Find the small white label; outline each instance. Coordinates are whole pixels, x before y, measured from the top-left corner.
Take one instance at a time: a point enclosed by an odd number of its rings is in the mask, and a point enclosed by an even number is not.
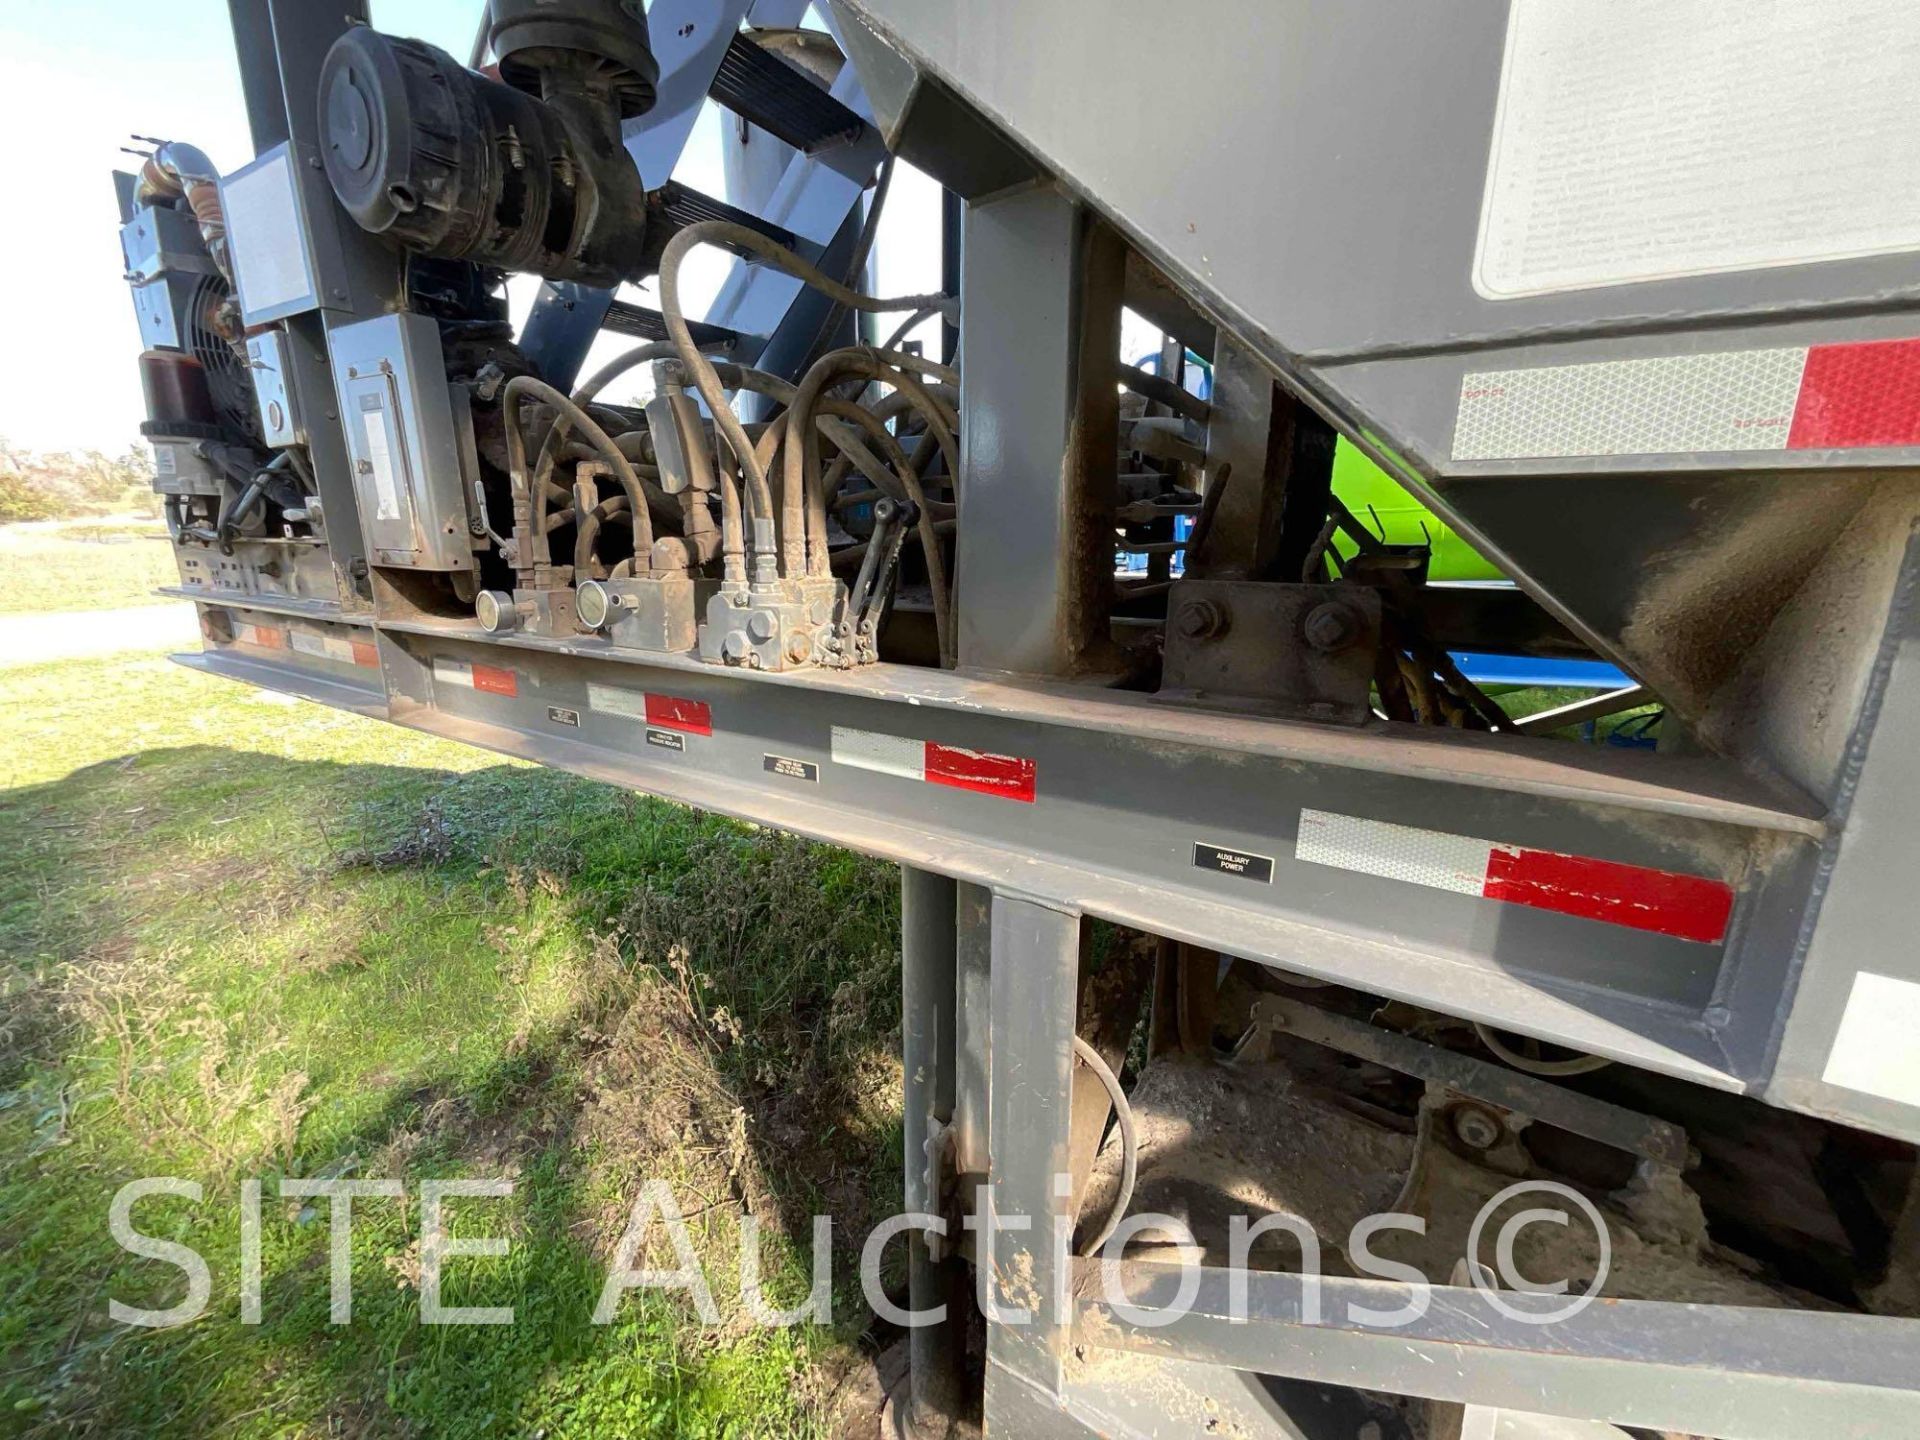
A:
[[[1909,1105],[1920,1104],[1920,1047],[1914,1040],[1920,1033],[1920,984],[1868,972],[1857,974],[1822,1078],[1829,1084]]]
[[[1662,279],[1867,256],[1920,248],[1920,210],[1912,177],[1920,173],[1920,113],[1912,80],[1920,57],[1920,5],[1903,0],[1513,0],[1473,280],[1482,296],[1503,299]]]
[[[371,401],[363,401],[362,420],[376,494],[376,518],[385,521],[398,521],[402,518],[393,461],[386,427],[387,413],[385,407]]]

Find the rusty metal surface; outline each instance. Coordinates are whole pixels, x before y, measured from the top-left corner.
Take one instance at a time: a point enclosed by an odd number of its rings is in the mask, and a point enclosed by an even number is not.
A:
[[[1381,633],[1381,600],[1378,592],[1360,586],[1217,580],[1182,580],[1170,591],[1161,698],[1353,726],[1372,719],[1369,699]]]

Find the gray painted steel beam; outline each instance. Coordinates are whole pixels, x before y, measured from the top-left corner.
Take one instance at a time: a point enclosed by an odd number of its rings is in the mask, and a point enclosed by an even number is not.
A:
[[[1062,1386],[1068,1319],[1067,1288],[1071,1278],[1065,1252],[1068,1198],[1072,1048],[1076,1013],[1080,920],[1077,914],[998,891],[992,901],[991,1044],[989,1092],[989,1201],[995,1226],[991,1246],[980,1249],[980,1284],[987,1323],[986,1421],[989,1434],[1023,1434],[1005,1418],[1009,1391],[1057,1395]],[[998,1323],[993,1306],[1005,1317],[1026,1316],[1020,1323]]]
[[[1194,1301],[1167,1324],[1140,1324],[1096,1297],[1078,1303],[1076,1342],[1438,1399],[1742,1440],[1879,1440],[1920,1431],[1920,1322],[1885,1317],[1623,1300],[1598,1301],[1568,1319],[1541,1324],[1539,1316],[1565,1305],[1565,1297],[1505,1293],[1499,1298],[1526,1318],[1505,1315],[1476,1289],[1433,1287],[1425,1314],[1397,1328],[1368,1328],[1350,1316],[1349,1306],[1389,1313],[1413,1302],[1415,1287],[1393,1282],[1327,1276],[1320,1281],[1317,1316],[1310,1308],[1308,1282],[1295,1275],[1241,1271],[1246,1300],[1236,1307],[1234,1271],[1200,1266]],[[1116,1266],[1114,1296],[1141,1310],[1167,1310],[1182,1284],[1180,1267],[1129,1262]],[[1076,1294],[1102,1297],[1101,1260],[1076,1261]]]
[[[961,336],[961,429],[964,436],[956,593],[973,599],[959,606],[958,660],[961,668],[1043,675],[1067,674],[1099,661],[1106,638],[1106,594],[1112,583],[1112,527],[1096,515],[1100,496],[1109,506],[1117,463],[1115,362],[1124,253],[1116,240],[1102,245],[1084,208],[1059,191],[1037,187],[971,204],[966,213],[962,268],[968,312]]]
[[[942,1213],[940,1182],[948,1167],[945,1145],[936,1140],[952,1122],[955,1101],[956,885],[951,879],[920,868],[902,867],[902,937],[904,1199],[906,1213]],[[959,1316],[950,1304],[946,1322],[910,1329],[909,1421],[941,1434],[941,1420],[958,1412],[961,1399],[960,1367],[964,1347]],[[924,1232],[912,1230],[908,1237],[908,1278],[911,1310],[924,1313],[948,1303],[956,1276],[950,1248],[937,1255]]]
[[[988,1115],[991,991],[991,931],[992,891],[978,884],[960,883],[957,887],[957,954],[955,1164],[959,1173],[984,1176],[988,1169]]]
[[[1367,734],[1164,710],[1136,697],[881,667],[839,676],[751,677],[681,659],[643,665],[592,640],[482,642],[441,622],[385,622],[380,628],[394,717],[403,723],[991,885],[1006,883],[1119,923],[1499,1025],[1716,1086],[1741,1089],[1756,1077],[1731,1069],[1708,1013],[1721,970],[1793,923],[1816,852],[1791,831],[1755,834],[1746,826],[1784,823],[1782,815],[1589,773],[1580,747],[1513,741],[1462,745],[1389,727]],[[1728,949],[1340,870],[1293,858],[1303,808],[1391,821],[1560,852],[1726,878],[1743,896]],[[961,791],[835,763],[835,726],[1030,760],[1033,802]],[[687,697],[711,706],[715,731],[671,752],[646,743],[643,725],[593,707],[590,685]],[[506,666],[518,677],[513,697],[434,683],[435,660]],[[1197,843],[1229,846],[1274,861],[1271,876],[1225,875],[1196,862]],[[1719,774],[1714,766],[1642,753],[1627,768],[1652,778]],[[769,753],[817,766],[801,783],[765,771]],[[1474,763],[1526,747],[1536,770]]]

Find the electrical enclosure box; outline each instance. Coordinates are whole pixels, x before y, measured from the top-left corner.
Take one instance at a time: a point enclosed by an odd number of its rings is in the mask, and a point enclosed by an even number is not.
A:
[[[375,565],[443,571],[470,571],[474,565],[459,441],[437,323],[413,314],[392,314],[331,330],[330,345],[342,419],[366,541]]]
[[[249,327],[319,308],[321,301],[318,271],[308,238],[313,232],[304,215],[306,201],[296,175],[292,148],[284,143],[222,179],[220,185],[243,316]]]
[[[307,442],[307,436],[296,393],[290,382],[287,335],[281,329],[272,329],[250,336],[247,341],[249,372],[252,378],[263,437],[268,446],[276,449]]]
[[[216,268],[203,250],[196,226],[189,216],[167,208],[143,207],[122,227],[120,239],[144,347],[184,350],[192,349],[190,322],[185,320]]]

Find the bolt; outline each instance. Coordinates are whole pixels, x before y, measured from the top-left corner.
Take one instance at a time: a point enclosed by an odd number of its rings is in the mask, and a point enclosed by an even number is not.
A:
[[[777,619],[771,611],[760,610],[753,613],[748,620],[748,630],[754,640],[764,642],[773,638],[777,630]]]
[[[1307,615],[1303,627],[1304,636],[1308,644],[1322,653],[1335,654],[1350,648],[1360,639],[1362,628],[1358,614],[1341,602],[1326,602],[1316,607]]]
[[[808,659],[811,649],[809,637],[804,632],[796,632],[790,637],[787,648],[788,659],[794,663],[802,663]]]
[[[1209,598],[1184,603],[1176,614],[1175,623],[1179,633],[1190,640],[1201,641],[1224,635],[1230,627],[1230,616],[1223,606]]]
[[[728,633],[725,638],[724,653],[729,660],[738,661],[744,659],[750,651],[750,642],[745,633],[736,630]]]
[[[1452,1120],[1452,1128],[1457,1139],[1471,1150],[1480,1151],[1491,1149],[1501,1138],[1502,1128],[1495,1118],[1482,1110],[1470,1107],[1463,1107],[1455,1111]]]

